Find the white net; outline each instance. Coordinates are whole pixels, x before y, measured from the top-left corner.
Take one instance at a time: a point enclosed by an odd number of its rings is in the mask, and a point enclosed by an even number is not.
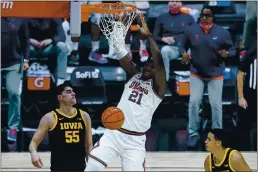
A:
[[[114,14],[99,14],[100,19],[99,26],[100,30],[101,30],[108,40],[108,41],[110,48],[112,48],[116,51],[118,51],[118,48],[119,46],[124,44],[124,41],[129,28],[130,28],[131,24],[135,18],[138,14],[135,10],[134,12],[122,12]],[[110,9],[114,9],[114,6],[110,6]],[[121,6],[117,6],[117,8],[121,8]],[[125,9],[130,7],[123,7]]]

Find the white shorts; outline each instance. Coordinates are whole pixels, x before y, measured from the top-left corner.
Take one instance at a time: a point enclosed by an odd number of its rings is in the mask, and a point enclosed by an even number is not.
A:
[[[146,152],[145,147],[146,137],[145,135],[139,136],[133,135],[129,135],[121,132],[117,130],[109,130],[107,129],[104,134],[96,144],[95,144],[93,149],[90,154],[88,164],[90,164],[96,166],[100,169],[103,169],[108,166],[109,163],[113,161],[119,156],[121,157],[122,166],[122,170],[125,171],[145,171],[145,154]],[[87,168],[86,166],[86,170],[87,172]]]

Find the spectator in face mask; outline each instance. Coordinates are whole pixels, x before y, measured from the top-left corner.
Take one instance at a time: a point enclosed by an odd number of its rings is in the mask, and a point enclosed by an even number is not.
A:
[[[179,58],[180,53],[179,55],[178,47],[180,42],[182,38],[186,27],[195,23],[193,18],[190,14],[185,14],[185,10],[184,9],[184,13],[180,10],[182,6],[182,2],[180,1],[169,1],[168,5],[169,7],[169,12],[162,15],[158,17],[156,21],[154,30],[153,35],[155,41],[162,46],[161,51],[166,71],[166,79],[168,82],[169,78],[170,64],[170,60],[174,60],[178,58]]]
[[[190,63],[190,87],[189,116],[189,123],[188,130],[189,134],[188,145],[190,147],[195,147],[197,142],[199,139],[199,135],[198,133],[200,125],[199,121],[199,110],[203,95],[205,84],[208,88],[209,101],[211,106],[212,116],[212,128],[222,128],[222,95],[223,81],[225,66],[225,58],[235,57],[235,49],[233,45],[231,37],[228,31],[221,27],[217,25],[213,22],[213,14],[210,8],[203,8],[200,15],[200,24],[195,24],[187,28],[184,33],[184,36],[180,45],[179,50],[182,57],[182,63],[186,64]],[[191,51],[191,60],[189,54],[186,52],[189,48]]]

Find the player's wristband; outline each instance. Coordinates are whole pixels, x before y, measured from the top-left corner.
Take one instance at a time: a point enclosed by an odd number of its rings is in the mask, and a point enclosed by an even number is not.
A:
[[[118,61],[119,60],[121,59],[128,54],[127,50],[124,48],[120,48],[122,49],[118,49],[120,50],[116,53]]]

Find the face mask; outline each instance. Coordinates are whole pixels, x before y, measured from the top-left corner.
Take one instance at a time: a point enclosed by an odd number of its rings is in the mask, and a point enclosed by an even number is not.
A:
[[[172,14],[176,14],[180,12],[180,7],[178,6],[173,5],[169,6],[170,11]]]
[[[213,22],[211,23],[200,23],[201,28],[203,28],[204,32],[207,33],[208,33],[212,26],[213,26]]]

